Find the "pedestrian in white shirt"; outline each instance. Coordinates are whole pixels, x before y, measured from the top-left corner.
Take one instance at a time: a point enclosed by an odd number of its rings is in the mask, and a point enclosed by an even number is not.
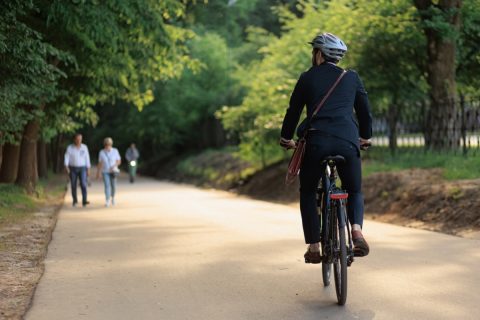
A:
[[[90,173],[90,158],[88,148],[85,144],[82,144],[82,135],[78,133],[74,135],[74,143],[67,147],[64,158],[64,163],[65,169],[70,178],[73,202],[73,206],[76,206],[78,202],[77,197],[77,181],[80,180],[80,183],[82,195],[82,204],[84,207],[89,203],[87,200],[87,178]]]
[[[115,205],[115,201],[116,183],[117,177],[120,171],[118,167],[121,163],[121,158],[119,153],[117,149],[112,147],[113,145],[113,141],[110,137],[104,138],[104,148],[99,153],[99,158],[96,177],[98,180],[100,177],[100,171],[102,174],[105,190],[106,203],[105,206]]]

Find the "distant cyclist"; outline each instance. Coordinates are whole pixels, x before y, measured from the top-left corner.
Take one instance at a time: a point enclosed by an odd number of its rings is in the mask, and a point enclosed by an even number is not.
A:
[[[352,227],[352,235],[355,256],[366,256],[369,252],[369,247],[362,233],[364,209],[364,202],[361,187],[361,169],[360,146],[368,143],[372,135],[372,118],[367,93],[357,73],[350,69],[343,77],[316,116],[312,119],[308,134],[305,155],[300,172],[300,207],[305,240],[309,245],[305,257],[313,263],[321,263],[320,246],[320,230],[316,199],[316,190],[325,167],[321,165],[323,159],[330,155],[341,155],[346,159],[346,163],[337,165],[342,187],[348,191],[348,217]],[[336,65],[344,56],[347,51],[347,47],[341,39],[331,33],[324,33],[316,36],[310,43],[312,47],[312,67],[301,75],[290,98],[290,103],[283,121],[280,143],[283,147],[290,148],[294,147],[293,135],[305,105],[307,106],[307,114],[309,118],[315,108],[344,70]],[[297,133],[299,137],[303,135],[304,126],[300,125]]]
[[[136,170],[138,165],[139,152],[134,143],[131,143],[130,147],[126,150],[125,157],[127,161],[129,171],[129,175],[130,183],[133,183],[135,179],[136,174]]]

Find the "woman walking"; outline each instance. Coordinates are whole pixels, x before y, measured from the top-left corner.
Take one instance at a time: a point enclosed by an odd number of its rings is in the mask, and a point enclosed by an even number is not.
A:
[[[104,138],[104,148],[99,153],[99,157],[96,178],[99,179],[100,177],[100,173],[101,171],[104,184],[106,201],[105,206],[108,207],[111,205],[115,205],[116,181],[118,175],[120,171],[118,167],[121,163],[121,158],[119,153],[117,149],[112,147],[113,145],[113,141],[110,137]]]
[[[309,246],[305,255],[305,260],[314,263],[321,263],[320,246],[320,230],[316,199],[316,193],[320,178],[325,169],[321,161],[328,155],[341,155],[346,159],[346,163],[337,165],[339,175],[342,182],[342,187],[348,191],[348,217],[352,227],[352,235],[355,256],[366,256],[369,252],[369,247],[362,233],[364,206],[363,196],[361,190],[361,170],[360,145],[368,144],[372,134],[372,118],[367,93],[357,73],[350,69],[343,76],[339,82],[316,115],[311,119],[309,128],[299,127],[297,134],[302,137],[304,130],[308,130],[305,155],[300,172],[300,205],[305,241]],[[347,51],[347,47],[342,40],[330,33],[324,33],[315,37],[312,42],[312,67],[300,76],[291,96],[289,107],[284,118],[281,134],[280,145],[286,148],[295,148],[295,143],[292,138],[305,104],[307,107],[307,117],[310,119],[316,107],[344,71],[336,65],[344,56]],[[355,119],[354,110],[358,121]]]

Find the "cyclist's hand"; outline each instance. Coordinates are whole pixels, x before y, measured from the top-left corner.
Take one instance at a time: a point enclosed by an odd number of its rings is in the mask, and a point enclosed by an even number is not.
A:
[[[280,146],[281,146],[286,149],[295,149],[296,147],[296,145],[295,141],[290,139],[290,140],[282,138],[280,138]]]
[[[360,138],[359,137],[360,147],[363,150],[367,150],[372,144],[370,139],[366,139]]]

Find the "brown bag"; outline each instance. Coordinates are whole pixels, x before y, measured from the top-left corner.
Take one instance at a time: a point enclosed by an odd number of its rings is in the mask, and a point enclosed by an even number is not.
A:
[[[317,106],[307,124],[305,128],[303,137],[298,141],[296,147],[292,156],[289,163],[287,172],[285,182],[288,185],[294,182],[296,178],[299,174],[301,166],[305,152],[306,143],[306,139],[312,118],[316,115],[323,105],[340,81],[346,72],[344,69],[343,71],[332,86],[324,97]]]

